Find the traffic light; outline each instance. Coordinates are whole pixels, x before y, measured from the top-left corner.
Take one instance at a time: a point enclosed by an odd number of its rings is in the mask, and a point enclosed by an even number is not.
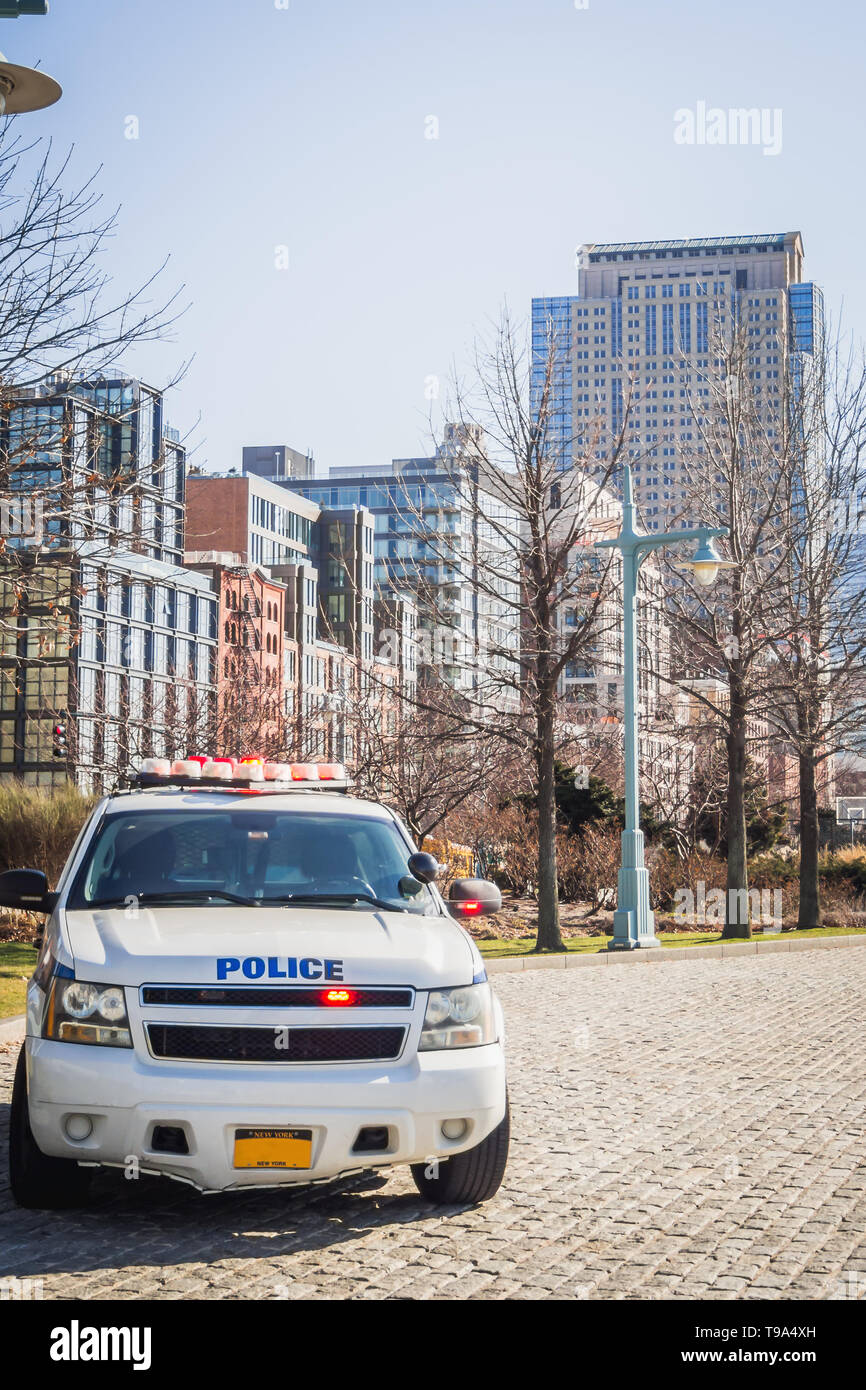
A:
[[[68,756],[67,733],[66,724],[62,722],[54,723],[53,730],[53,757],[56,759],[66,759]]]
[[[48,11],[48,0],[16,0],[11,0],[10,3],[0,4],[0,17],[15,18],[25,15],[46,15]]]

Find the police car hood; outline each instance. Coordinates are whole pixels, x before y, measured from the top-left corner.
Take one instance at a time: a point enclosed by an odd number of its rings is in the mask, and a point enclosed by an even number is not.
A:
[[[66,926],[78,979],[134,986],[154,982],[262,984],[343,981],[350,984],[406,984],[420,989],[469,984],[482,965],[476,948],[462,928],[449,917],[355,909],[190,907],[140,908],[133,917],[122,910],[67,911]]]

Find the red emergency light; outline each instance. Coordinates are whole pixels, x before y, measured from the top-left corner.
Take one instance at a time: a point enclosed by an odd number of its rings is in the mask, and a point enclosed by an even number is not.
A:
[[[327,1006],[350,1007],[357,1003],[358,997],[357,991],[344,988],[333,988],[323,991],[320,1002]]]

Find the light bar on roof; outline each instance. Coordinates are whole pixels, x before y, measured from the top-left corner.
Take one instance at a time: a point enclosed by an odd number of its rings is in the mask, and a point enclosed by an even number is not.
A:
[[[291,768],[289,764],[273,762],[266,762],[264,765],[264,779],[267,781],[284,781],[291,780]]]
[[[193,779],[197,779],[201,777],[202,766],[196,759],[186,759],[184,760],[175,760],[171,765],[171,775],[189,777]]]
[[[231,761],[226,759],[209,759],[203,764],[201,775],[203,780],[231,780],[234,774],[234,770]]]
[[[145,759],[140,770],[143,774],[159,776],[167,776],[171,774],[171,764],[169,760],[158,758],[149,758]]]
[[[264,764],[262,760],[258,759],[242,759],[235,768],[234,775],[236,779],[248,780],[252,782],[264,781]]]
[[[174,785],[220,785],[227,790],[285,790],[324,784],[336,790],[344,789],[351,783],[344,765],[337,763],[286,763],[254,758],[239,759],[201,755],[192,755],[183,759],[148,758],[143,761],[138,776],[151,784],[158,780]]]

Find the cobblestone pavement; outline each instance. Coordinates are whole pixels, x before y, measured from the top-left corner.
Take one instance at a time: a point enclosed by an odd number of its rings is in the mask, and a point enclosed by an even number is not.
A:
[[[866,1295],[863,1022],[866,951],[815,951],[796,955],[500,976],[496,985],[508,1017],[514,1140],[506,1182],[497,1199],[481,1208],[432,1211],[416,1195],[407,1170],[305,1190],[204,1197],[165,1180],[124,1181],[118,1173],[99,1175],[93,1208],[57,1216],[13,1208],[3,1173],[0,1195],[0,1276],[44,1280],[44,1298],[266,1299],[320,1297],[405,1298],[846,1298]],[[14,1048],[0,1054],[0,1148],[4,1153]]]

